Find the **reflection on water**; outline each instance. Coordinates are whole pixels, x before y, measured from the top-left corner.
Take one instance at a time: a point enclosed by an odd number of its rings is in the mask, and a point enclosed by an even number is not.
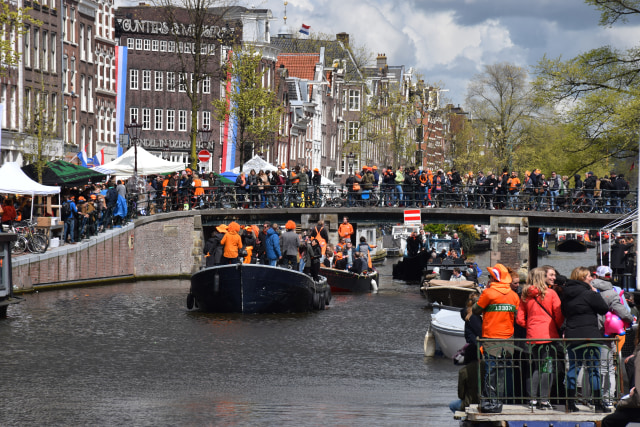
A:
[[[423,358],[423,340],[429,316],[416,286],[391,280],[391,258],[381,267],[380,292],[374,295],[336,295],[327,311],[304,314],[276,315],[219,315],[186,311],[187,281],[139,282],[112,286],[44,292],[26,296],[26,302],[10,308],[9,318],[0,322],[2,384],[0,394],[3,404],[2,425],[133,425],[137,426],[212,425],[454,425],[447,403],[456,398],[457,367],[449,360]],[[561,272],[567,273],[569,260],[559,258]]]

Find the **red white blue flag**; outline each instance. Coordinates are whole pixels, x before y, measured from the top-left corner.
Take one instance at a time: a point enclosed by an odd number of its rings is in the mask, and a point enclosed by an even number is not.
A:
[[[308,36],[309,35],[310,25],[308,25],[302,24],[301,29],[298,31],[301,33]]]

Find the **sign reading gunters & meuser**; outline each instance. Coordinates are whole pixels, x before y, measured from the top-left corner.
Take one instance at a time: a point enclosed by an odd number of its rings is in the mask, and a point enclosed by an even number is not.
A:
[[[152,34],[158,34],[165,35],[172,34],[180,36],[191,36],[195,33],[196,26],[192,24],[175,23],[171,24],[165,22],[124,18],[116,18],[117,27],[123,32],[129,33]],[[208,38],[223,38],[226,32],[234,33],[236,28],[231,28],[216,26],[203,26],[202,36]]]

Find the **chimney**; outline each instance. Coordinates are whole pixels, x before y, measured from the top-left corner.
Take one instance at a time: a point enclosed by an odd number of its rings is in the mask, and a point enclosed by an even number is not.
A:
[[[385,70],[387,67],[387,59],[385,54],[384,53],[382,54],[378,54],[377,58],[376,65],[379,71]]]
[[[349,34],[345,32],[341,32],[341,33],[336,34],[336,40],[342,42],[345,46],[349,46]]]

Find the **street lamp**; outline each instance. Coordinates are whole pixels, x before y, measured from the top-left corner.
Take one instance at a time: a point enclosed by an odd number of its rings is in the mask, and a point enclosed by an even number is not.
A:
[[[134,175],[137,186],[137,148],[139,141],[140,133],[142,128],[142,124],[137,124],[135,119],[129,124],[125,126],[129,135],[130,142],[134,147]]]
[[[209,145],[209,141],[213,130],[208,127],[210,126],[204,126],[198,130],[198,136],[199,144],[201,149],[207,150]],[[215,144],[212,144],[212,150],[211,148],[210,158],[212,158],[215,150]]]
[[[349,169],[349,173],[352,174],[353,172],[353,170],[354,160],[356,156],[354,153],[350,152],[346,157],[348,158]]]

